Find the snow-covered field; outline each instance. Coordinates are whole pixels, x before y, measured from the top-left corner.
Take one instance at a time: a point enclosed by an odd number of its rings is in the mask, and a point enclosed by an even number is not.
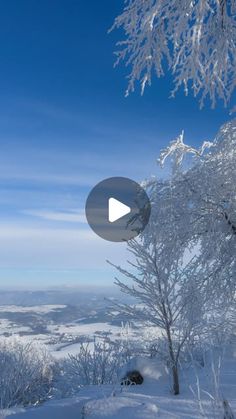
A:
[[[66,305],[44,305],[25,307],[26,306],[7,305],[5,306],[0,306],[0,339],[17,339],[23,342],[38,342],[42,345],[45,345],[49,351],[55,358],[59,359],[78,352],[81,343],[90,343],[95,339],[106,338],[113,340],[120,340],[127,331],[123,329],[120,321],[113,325],[105,316],[106,309],[100,308],[99,315],[96,309],[85,311],[84,316],[78,317],[77,307],[70,307],[70,315],[68,321],[65,320],[68,309]],[[129,330],[130,338],[141,335],[134,329]]]

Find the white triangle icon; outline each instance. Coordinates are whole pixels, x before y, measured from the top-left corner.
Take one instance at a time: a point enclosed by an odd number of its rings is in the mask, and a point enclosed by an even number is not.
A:
[[[108,207],[108,216],[109,222],[113,223],[114,222],[123,217],[131,212],[131,208],[114,198],[109,198]]]

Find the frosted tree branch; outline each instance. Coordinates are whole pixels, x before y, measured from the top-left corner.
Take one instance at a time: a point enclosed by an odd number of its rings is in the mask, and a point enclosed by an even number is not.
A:
[[[146,85],[150,85],[154,72],[158,78],[165,74],[169,67],[174,77],[174,87],[170,95],[174,96],[178,89],[183,87],[186,95],[191,91],[195,97],[199,95],[201,107],[208,97],[213,107],[214,107],[218,98],[223,100],[225,106],[229,103],[236,84],[236,0],[214,0],[132,0],[127,0],[122,14],[116,18],[113,28],[123,28],[125,35],[124,40],[118,43],[119,49],[116,53],[117,59],[116,64],[123,60],[132,69],[128,77],[129,81],[126,95],[133,91],[138,80],[141,85],[141,94],[145,89]]]

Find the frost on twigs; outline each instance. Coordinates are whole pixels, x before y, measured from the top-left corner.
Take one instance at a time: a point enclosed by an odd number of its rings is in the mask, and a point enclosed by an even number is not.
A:
[[[174,1],[176,0],[128,0],[122,14],[116,18],[113,28],[123,28],[125,35],[124,40],[118,43],[119,50],[115,53],[117,57],[116,64],[123,60],[131,69],[127,91],[127,95],[134,90],[136,81],[140,82],[142,94],[146,85],[150,85],[153,73],[159,78],[164,75],[169,68],[173,74],[174,80],[173,97],[179,88],[183,87],[187,96],[191,89],[194,96],[199,96],[202,107],[207,97],[214,108],[218,98],[222,100],[226,106],[229,102],[236,84],[236,0],[196,0],[192,1],[184,0]]]
[[[202,146],[198,149],[192,147],[184,143],[184,131],[182,131],[182,132],[175,140],[170,143],[170,145],[161,151],[158,161],[161,167],[164,167],[165,162],[168,157],[172,157],[173,168],[173,172],[176,172],[181,165],[186,154],[191,154],[197,157],[201,157],[206,149],[212,147],[214,143],[207,141],[203,142]]]

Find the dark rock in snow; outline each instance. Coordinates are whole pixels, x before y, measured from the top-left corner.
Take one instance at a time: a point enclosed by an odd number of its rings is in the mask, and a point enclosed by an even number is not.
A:
[[[133,371],[128,371],[121,381],[121,385],[141,385],[143,382],[143,378],[139,371],[137,370],[131,370]]]

